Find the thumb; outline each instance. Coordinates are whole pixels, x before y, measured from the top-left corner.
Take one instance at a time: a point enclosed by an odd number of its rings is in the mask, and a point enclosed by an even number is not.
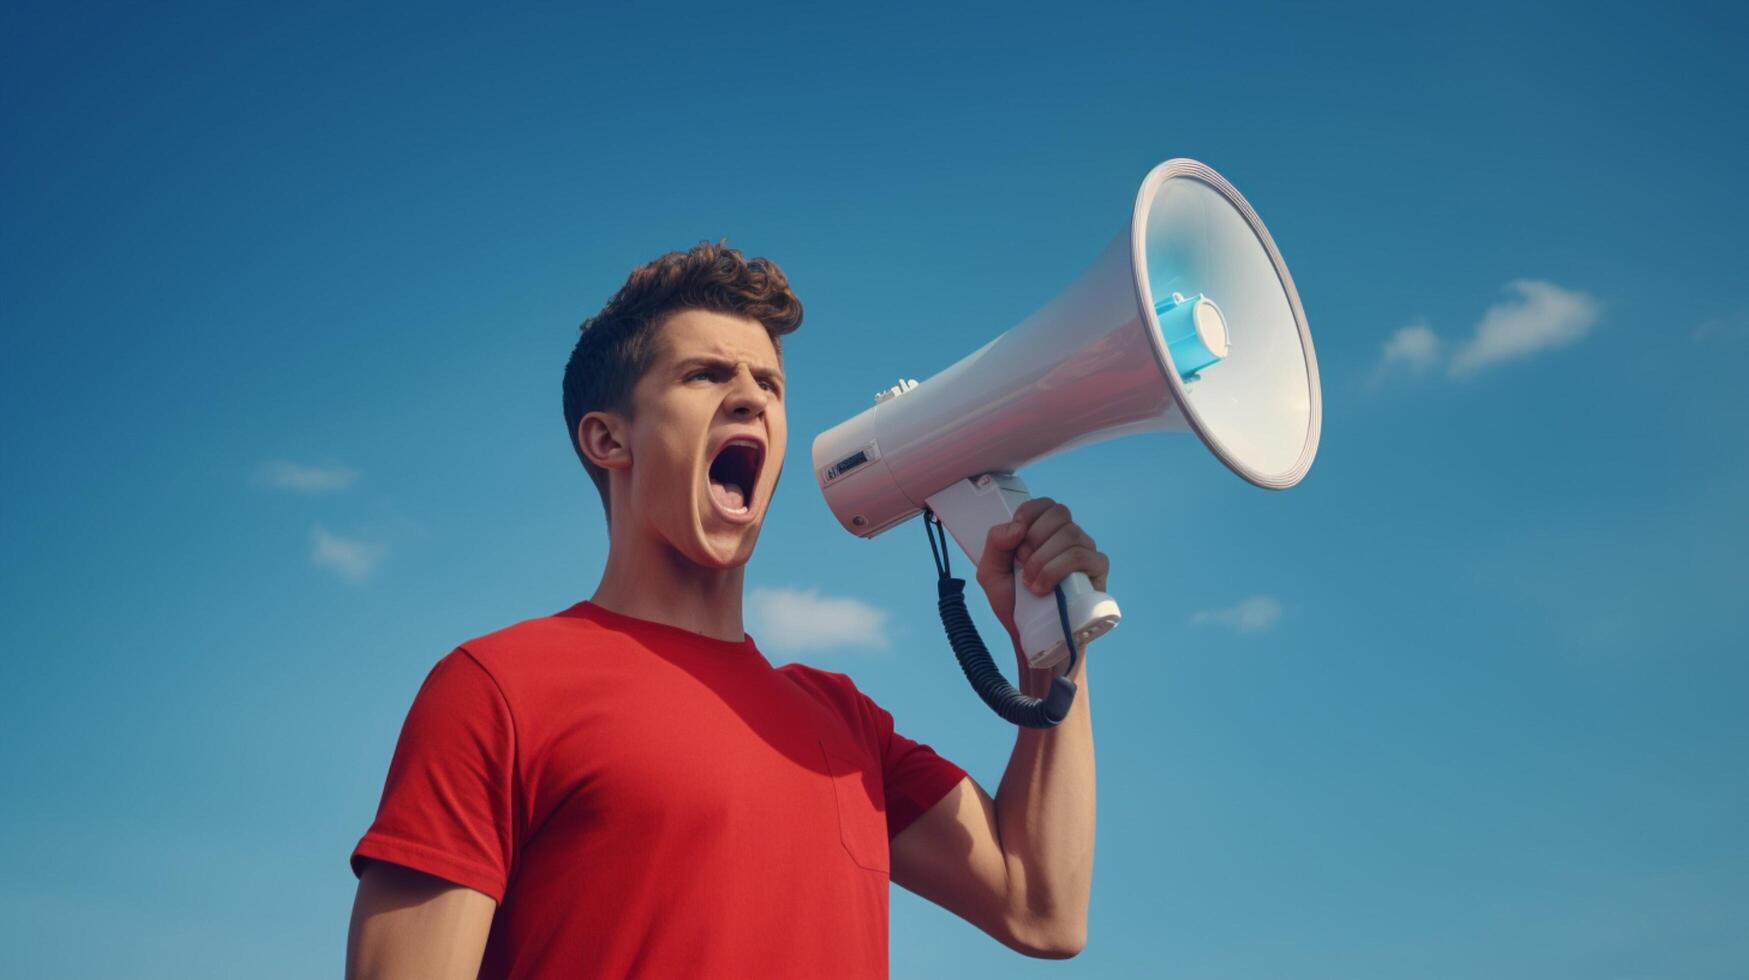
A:
[[[984,555],[980,565],[992,571],[1006,571],[1011,567],[1013,560],[1013,553],[1024,538],[1025,527],[1016,521],[992,526],[988,535]]]

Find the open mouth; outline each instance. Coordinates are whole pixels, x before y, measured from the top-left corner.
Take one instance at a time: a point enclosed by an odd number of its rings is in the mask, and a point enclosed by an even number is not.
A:
[[[750,513],[753,492],[762,459],[762,450],[752,442],[732,441],[721,449],[711,463],[708,474],[711,498],[727,514],[742,515]]]

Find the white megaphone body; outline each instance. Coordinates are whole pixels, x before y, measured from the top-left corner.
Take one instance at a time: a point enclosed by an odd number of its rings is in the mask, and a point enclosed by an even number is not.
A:
[[[1141,184],[1130,219],[1090,270],[1041,310],[921,384],[908,380],[875,395],[875,404],[815,438],[812,465],[830,509],[847,531],[870,538],[930,510],[976,565],[991,527],[1008,521],[1029,492],[1016,473],[1029,464],[1066,450],[1123,435],[1157,431],[1192,431],[1226,466],[1257,486],[1282,490],[1300,481],[1314,459],[1321,428],[1321,396],[1315,356],[1301,304],[1285,263],[1260,219],[1236,189],[1212,169],[1191,159],[1172,159],[1154,167]],[[1059,587],[1060,596],[1036,596],[1018,583],[1014,619],[1024,657],[1035,668],[1053,667],[1071,654],[1065,624],[1077,647],[1117,625],[1118,603],[1076,572]]]

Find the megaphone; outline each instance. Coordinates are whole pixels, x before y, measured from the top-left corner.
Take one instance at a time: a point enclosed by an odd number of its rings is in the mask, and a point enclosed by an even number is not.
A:
[[[1253,208],[1227,180],[1201,162],[1177,157],[1155,166],[1142,181],[1129,220],[1094,265],[1045,307],[924,382],[905,380],[876,394],[874,404],[816,437],[811,450],[815,475],[832,513],[850,533],[870,539],[921,515],[944,528],[976,566],[991,527],[1007,522],[1030,494],[1017,471],[1047,456],[1121,436],[1160,431],[1192,432],[1230,470],[1256,486],[1283,490],[1301,481],[1314,459],[1321,431],[1321,395],[1315,354],[1298,293],[1279,251]],[[1017,566],[1014,622],[1024,658],[1034,668],[1054,668],[1121,620],[1118,604],[1076,572],[1049,597],[1036,596],[1021,585]],[[985,702],[1012,723],[1044,727],[1062,720],[1075,691],[1063,677],[1046,700],[1023,697],[995,669],[959,603],[951,601],[945,536],[937,563],[942,576],[942,616],[962,666]]]

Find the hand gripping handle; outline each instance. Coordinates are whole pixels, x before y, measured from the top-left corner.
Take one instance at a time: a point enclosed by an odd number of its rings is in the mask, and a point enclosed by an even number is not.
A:
[[[1014,623],[1022,651],[1029,665],[1037,669],[1053,668],[1069,656],[1061,619],[1064,612],[1078,648],[1113,628],[1122,618],[1115,598],[1094,589],[1085,573],[1071,573],[1058,586],[1059,595],[1037,596],[1022,583],[1022,564],[1016,560],[1014,575],[1015,586]],[[1010,522],[1019,506],[1032,497],[1017,473],[997,472],[960,480],[926,499],[926,504],[976,567],[981,556],[991,527]]]

